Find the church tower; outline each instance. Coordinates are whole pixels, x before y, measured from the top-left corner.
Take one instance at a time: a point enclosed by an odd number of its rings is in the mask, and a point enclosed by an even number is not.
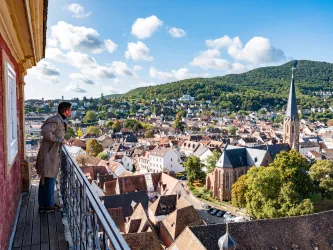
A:
[[[298,153],[299,149],[299,120],[297,111],[296,94],[295,86],[294,81],[294,66],[292,69],[292,76],[289,95],[287,108],[286,113],[284,120],[283,131],[283,142],[289,144],[290,148],[295,149]]]

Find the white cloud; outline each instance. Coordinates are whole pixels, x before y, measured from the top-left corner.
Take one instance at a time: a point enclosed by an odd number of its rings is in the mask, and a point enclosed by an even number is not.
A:
[[[188,68],[181,68],[177,70],[173,70],[169,73],[170,72],[166,72],[160,71],[153,67],[151,67],[149,71],[149,74],[152,78],[166,81],[177,80],[181,80],[196,77],[204,77],[207,75],[202,75],[194,74],[189,72]]]
[[[56,68],[56,66],[47,61],[43,60],[39,62],[38,62],[37,66],[34,67],[28,70],[28,74],[36,78],[41,81],[45,81],[53,83],[58,83],[59,81],[58,76],[60,76],[60,73],[58,68]]]
[[[143,39],[151,37],[154,32],[160,27],[163,25],[163,22],[154,15],[146,18],[139,18],[136,20],[132,26],[132,35],[133,35],[140,39]]]
[[[214,40],[206,40],[205,42],[207,47],[213,49],[224,49],[233,46],[240,48],[242,47],[242,43],[239,37],[231,38],[228,36],[226,35],[222,37]]]
[[[65,89],[68,91],[72,92],[83,93],[87,92],[85,89],[81,88],[78,84],[71,82],[70,85]]]
[[[112,41],[112,40],[108,39],[104,41],[106,49],[109,53],[113,53],[117,48],[119,46]]]
[[[287,60],[283,51],[272,46],[271,45],[269,39],[262,37],[254,37],[247,42],[244,47],[242,42],[239,37],[230,38],[230,37],[226,35],[222,37],[214,40],[206,40],[206,44],[208,48],[216,49],[218,50],[223,49],[227,49],[228,54],[236,61],[242,61],[246,62],[251,63],[256,66],[265,65]]]
[[[134,42],[128,43],[128,47],[126,53],[125,51],[125,56],[127,59],[130,58],[133,60],[137,61],[141,60],[148,61],[152,61],[154,58],[149,55],[149,49],[143,42],[139,41],[136,43],[132,43]]]
[[[57,61],[68,64],[79,69],[80,69],[81,73],[88,76],[98,78],[114,78],[113,68],[99,65],[94,58],[86,54],[78,52],[67,52],[66,54],[56,48],[46,48],[46,58],[48,59]]]
[[[152,67],[149,69],[149,73],[152,78],[155,78],[167,81],[172,80],[174,77],[172,73],[164,72],[160,71],[159,72],[156,68]]]
[[[90,84],[94,84],[94,81],[90,79],[84,75],[77,73],[71,73],[70,76],[70,78],[73,82],[78,83]]]
[[[120,93],[118,91],[113,88],[115,87],[105,85],[103,87],[102,85],[103,94],[107,94],[105,95],[112,94],[116,94]],[[115,80],[117,80],[116,78]]]
[[[194,66],[198,66],[204,69],[211,69],[222,70],[227,71],[231,69],[231,65],[228,61],[221,58],[220,59],[220,54],[219,50],[215,49],[208,49],[208,50],[200,52],[199,56],[196,57],[192,60],[191,64]]]
[[[59,21],[56,25],[51,26],[51,36],[49,40],[52,46],[60,46],[58,47],[64,50],[77,51],[81,50],[86,51],[93,53],[101,53],[104,49],[104,45],[103,41],[99,37],[99,33],[95,30],[91,28],[87,28],[83,26],[74,26],[63,21]]]
[[[182,29],[181,28],[177,28],[173,27],[174,28],[170,28],[168,31],[168,32],[172,37],[176,38],[180,38],[186,36],[186,32]]]
[[[73,14],[73,17],[80,18],[82,18],[87,17],[91,15],[91,12],[85,12],[85,8],[81,5],[76,3],[72,3],[74,4],[66,5],[62,8],[65,10],[67,10]]]
[[[253,65],[258,65],[274,63],[284,61],[286,60],[286,58],[283,51],[272,46],[271,45],[269,39],[262,37],[254,37],[243,47],[245,48],[231,47],[228,51],[229,55],[233,57],[236,60],[242,61],[246,61],[255,64]]]
[[[206,45],[209,49],[200,52],[199,56],[194,57],[191,63],[194,66],[198,66],[206,70],[210,69],[221,70],[227,73],[242,73],[259,66],[263,66],[275,64],[286,60],[286,58],[283,51],[272,46],[271,45],[269,39],[261,37],[254,37],[247,42],[244,47],[239,37],[230,38],[230,37],[226,35],[222,37],[214,40],[205,40]],[[221,50],[226,50],[231,59],[231,61],[221,58],[220,53]]]
[[[133,74],[132,70],[128,68],[127,64],[123,62],[119,61],[114,61],[113,63],[112,61],[112,66],[117,74],[119,75],[126,76],[132,76]]]
[[[143,69],[140,65],[135,65],[133,71],[139,71]]]
[[[115,85],[116,84],[121,84],[122,82],[120,79],[116,78],[114,80]]]

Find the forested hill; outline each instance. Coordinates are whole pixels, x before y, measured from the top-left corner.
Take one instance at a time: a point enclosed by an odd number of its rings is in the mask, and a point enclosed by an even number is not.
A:
[[[232,108],[248,110],[255,110],[266,104],[278,108],[285,104],[289,89],[291,76],[291,69],[294,64],[297,67],[294,73],[297,92],[298,103],[304,108],[308,108],[310,104],[315,105],[319,105],[323,101],[314,97],[315,92],[320,90],[333,91],[333,64],[324,62],[319,62],[303,60],[295,61],[295,60],[279,66],[258,68],[242,74],[232,74],[220,77],[206,78],[195,78],[154,86],[138,88],[125,93],[122,97],[129,98],[154,99],[152,98],[167,99],[175,99],[180,97],[184,94],[189,94],[199,100],[203,99],[208,100],[213,100],[221,108],[231,107]]]

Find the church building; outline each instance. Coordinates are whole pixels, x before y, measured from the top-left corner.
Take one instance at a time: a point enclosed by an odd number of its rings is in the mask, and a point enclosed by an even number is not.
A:
[[[292,68],[292,76],[289,95],[288,101],[285,118],[284,117],[283,134],[283,142],[289,144],[290,148],[295,149],[298,153],[299,149],[299,120],[297,110],[296,91],[294,81],[294,68]]]
[[[216,167],[213,172],[207,175],[206,180],[206,189],[212,191],[213,196],[221,200],[231,200],[232,186],[240,176],[245,174],[251,167],[268,166],[282,150],[287,151],[291,149],[299,150],[299,120],[297,112],[296,93],[294,81],[294,67],[292,70],[292,76],[287,108],[283,128],[283,144],[267,145],[262,145],[251,147],[243,147],[227,146],[217,162]]]

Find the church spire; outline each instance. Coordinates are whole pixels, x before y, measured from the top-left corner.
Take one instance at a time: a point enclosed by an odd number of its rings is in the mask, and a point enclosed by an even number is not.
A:
[[[283,137],[283,141],[284,143],[288,143],[290,148],[294,149],[299,152],[299,122],[296,99],[296,93],[294,81],[294,70],[295,68],[293,66],[292,71],[292,76],[291,80],[290,89],[286,114],[284,120]]]
[[[287,108],[286,113],[286,118],[288,118],[292,120],[296,120],[298,119],[297,108],[296,93],[294,81],[294,67],[292,67],[292,76],[291,80],[290,89],[289,95]]]

